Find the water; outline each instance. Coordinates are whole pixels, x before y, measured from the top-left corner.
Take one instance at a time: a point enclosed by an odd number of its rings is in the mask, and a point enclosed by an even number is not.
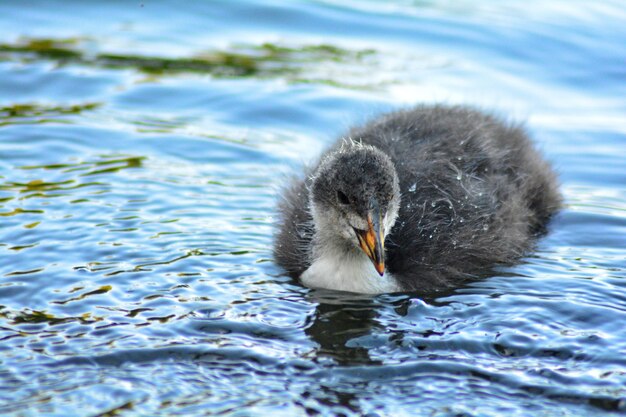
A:
[[[0,16],[0,414],[14,416],[61,415],[99,416],[172,415],[297,416],[301,415],[390,416],[571,416],[612,415],[626,412],[626,117],[626,13],[621,2],[554,2],[340,1],[253,1],[131,2],[1,2]],[[271,260],[273,208],[284,174],[311,160],[349,126],[382,111],[416,102],[471,103],[526,122],[530,133],[560,173],[567,205],[552,223],[550,233],[519,266],[499,270],[498,275],[429,300],[407,294],[368,297],[307,290],[284,276]]]

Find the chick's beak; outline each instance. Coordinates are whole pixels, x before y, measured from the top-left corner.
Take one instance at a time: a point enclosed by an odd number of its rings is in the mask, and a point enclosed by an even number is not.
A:
[[[382,276],[384,275],[385,266],[384,261],[384,240],[383,231],[381,225],[382,222],[380,212],[376,207],[368,215],[367,220],[368,226],[368,230],[364,231],[355,229],[359,242],[361,248],[364,252],[371,260],[377,272]]]

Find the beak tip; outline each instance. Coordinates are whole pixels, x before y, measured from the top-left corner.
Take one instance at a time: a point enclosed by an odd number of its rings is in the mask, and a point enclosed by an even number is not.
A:
[[[382,278],[385,270],[384,253],[384,235],[380,226],[380,213],[376,212],[375,215],[369,214],[367,218],[368,228],[367,230],[354,229],[356,233],[360,247],[363,251],[371,260],[375,269]]]

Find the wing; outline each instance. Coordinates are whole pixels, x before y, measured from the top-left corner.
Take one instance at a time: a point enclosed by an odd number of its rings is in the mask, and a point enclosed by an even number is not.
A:
[[[277,263],[285,269],[290,276],[297,279],[310,265],[312,240],[314,233],[313,220],[309,209],[308,188],[307,179],[293,177],[289,180],[287,186],[283,189],[278,207],[278,222],[274,245],[274,256]]]

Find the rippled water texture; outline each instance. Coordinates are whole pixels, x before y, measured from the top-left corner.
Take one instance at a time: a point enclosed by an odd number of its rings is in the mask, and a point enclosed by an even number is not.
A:
[[[151,415],[316,416],[578,416],[626,413],[626,14],[622,1],[535,1],[269,1],[245,1],[99,1],[3,1],[0,10],[0,414],[14,416],[62,415],[99,416]],[[498,270],[498,275],[430,300],[406,294],[365,297],[305,289],[283,275],[271,260],[272,224],[277,192],[286,174],[312,159],[349,126],[381,111],[421,102],[471,103],[527,123],[528,129],[560,173],[567,204],[537,248],[519,266]]]

